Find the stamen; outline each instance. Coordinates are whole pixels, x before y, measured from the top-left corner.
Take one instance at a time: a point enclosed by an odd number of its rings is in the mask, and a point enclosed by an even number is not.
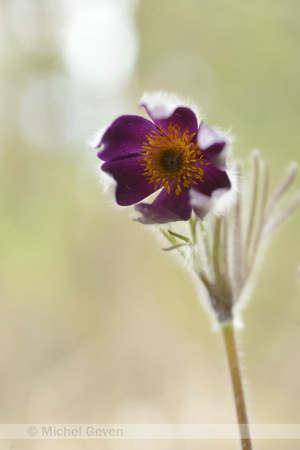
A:
[[[167,131],[162,129],[160,125],[157,131],[152,132],[147,136],[148,142],[143,143],[141,154],[141,165],[145,167],[143,174],[149,183],[155,183],[155,190],[162,188],[167,189],[170,195],[170,183],[176,179],[177,185],[175,191],[176,195],[179,195],[183,187],[191,188],[191,183],[197,184],[198,180],[203,181],[204,172],[200,165],[207,165],[211,162],[202,162],[203,155],[198,144],[192,143],[195,133],[189,135],[188,127],[181,136],[179,126],[170,124]]]

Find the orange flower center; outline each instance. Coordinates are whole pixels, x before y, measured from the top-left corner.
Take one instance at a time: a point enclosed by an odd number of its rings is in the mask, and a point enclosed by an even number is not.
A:
[[[151,132],[147,137],[148,142],[143,143],[141,154],[141,165],[145,167],[143,174],[150,183],[155,183],[155,190],[165,187],[170,195],[170,183],[175,180],[177,181],[175,193],[179,195],[183,187],[191,188],[191,183],[197,184],[199,179],[203,183],[204,170],[199,166],[211,164],[202,161],[203,155],[198,144],[191,142],[196,133],[189,135],[188,127],[181,136],[179,126],[170,124],[167,131],[159,127],[157,131]]]

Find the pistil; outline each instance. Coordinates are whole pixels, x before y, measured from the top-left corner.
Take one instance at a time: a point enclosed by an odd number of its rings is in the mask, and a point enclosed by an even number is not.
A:
[[[148,142],[144,142],[141,153],[141,165],[145,167],[144,171],[144,175],[149,183],[155,183],[155,190],[165,187],[170,195],[170,185],[172,181],[177,181],[175,194],[179,195],[183,187],[190,188],[192,183],[196,184],[200,181],[203,182],[204,170],[199,166],[211,164],[202,160],[203,155],[198,144],[193,142],[195,133],[190,135],[187,127],[185,131],[181,136],[179,126],[170,124],[167,131],[160,127],[155,131],[149,134],[147,137]]]

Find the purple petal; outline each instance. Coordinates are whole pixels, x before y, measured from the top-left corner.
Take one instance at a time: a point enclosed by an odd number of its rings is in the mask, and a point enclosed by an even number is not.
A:
[[[197,118],[195,114],[190,108],[184,107],[178,107],[172,112],[165,110],[163,105],[157,105],[154,107],[150,108],[148,104],[145,101],[141,103],[141,106],[145,107],[146,111],[157,127],[161,126],[162,130],[167,130],[170,124],[174,125],[178,125],[182,135],[188,127],[189,134],[196,133],[198,128],[198,122]]]
[[[178,221],[183,219],[162,206],[151,204],[144,203],[140,203],[135,206],[135,210],[143,215],[136,220],[143,224],[161,224]]]
[[[124,115],[114,121],[104,134],[98,147],[103,146],[103,149],[98,154],[99,158],[105,161],[113,161],[123,159],[129,156],[137,155],[141,152],[141,148],[144,142],[147,141],[147,136],[156,129],[155,125],[150,121],[139,116],[131,115]]]
[[[213,208],[223,194],[224,195],[229,189],[220,188],[213,191],[211,196],[206,195],[191,189],[189,193],[190,197],[190,202],[196,215],[203,219],[208,212]]]
[[[117,182],[116,193],[116,200],[119,205],[126,206],[134,204],[139,202],[150,195],[154,192],[154,183],[149,183],[143,174],[144,168],[139,161],[142,156],[135,156],[124,159],[106,162],[102,165],[102,170],[112,175]]]
[[[231,187],[231,183],[227,174],[226,171],[221,170],[212,164],[209,165],[201,166],[204,172],[203,181],[196,179],[197,184],[192,183],[191,186],[193,189],[205,195],[210,196],[214,190],[221,188],[229,189]]]
[[[163,189],[152,204],[141,203],[135,206],[135,209],[143,215],[137,220],[144,224],[153,224],[157,223],[161,224],[176,221],[188,220],[191,216],[192,208],[189,202],[189,193],[187,188],[183,188],[182,192],[178,196],[175,193],[177,182],[174,182],[169,195],[167,189]]]
[[[205,158],[211,160],[215,166],[225,169],[226,165],[226,153],[225,149],[226,145],[226,141],[223,139],[214,131],[202,121],[199,127],[197,135],[197,141],[202,151]]]

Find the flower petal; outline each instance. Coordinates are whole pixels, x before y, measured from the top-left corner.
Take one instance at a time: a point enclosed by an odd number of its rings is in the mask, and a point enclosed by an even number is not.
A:
[[[220,168],[226,168],[226,153],[225,149],[226,145],[226,141],[223,139],[213,130],[202,121],[200,124],[199,129],[197,135],[197,141],[204,156],[206,158],[213,162],[214,165]]]
[[[150,101],[146,98],[142,98],[140,104],[142,106],[145,108],[148,114],[158,128],[160,125],[163,130],[167,130],[171,122],[173,126],[174,125],[178,125],[182,135],[188,127],[189,134],[196,133],[198,128],[198,122],[197,118],[195,114],[190,108],[182,106],[174,107],[166,106],[165,102],[161,101],[162,102],[157,101],[153,102]]]
[[[203,219],[208,212],[214,208],[219,199],[229,190],[224,188],[220,188],[215,190],[214,190],[210,196],[200,193],[193,189],[191,189],[189,193],[190,197],[190,202],[196,215]]]
[[[116,193],[116,200],[119,205],[126,206],[134,204],[139,202],[154,192],[154,183],[149,183],[143,174],[144,169],[140,162],[141,156],[140,155],[119,160],[106,162],[102,166],[102,170],[112,175],[117,182]]]
[[[98,154],[99,158],[105,161],[113,161],[122,159],[139,154],[143,144],[147,139],[147,135],[156,129],[155,125],[150,121],[142,117],[133,115],[124,115],[114,121],[104,134],[98,147],[103,146],[103,149]]]
[[[143,215],[136,220],[143,224],[161,224],[183,220],[183,219],[162,206],[158,205],[144,203],[140,203],[135,206],[135,210]]]
[[[227,174],[226,171],[220,169],[215,166],[211,163],[210,165],[201,166],[204,172],[203,181],[196,179],[193,180],[197,182],[190,185],[195,190],[205,195],[210,196],[214,190],[221,188],[229,189],[231,187],[231,183]]]
[[[141,203],[135,206],[135,210],[142,214],[138,221],[144,224],[160,224],[177,221],[187,220],[191,217],[192,208],[189,202],[189,193],[187,188],[183,188],[182,192],[178,195],[175,194],[176,184],[174,182],[169,195],[167,189],[163,189],[152,204]]]

